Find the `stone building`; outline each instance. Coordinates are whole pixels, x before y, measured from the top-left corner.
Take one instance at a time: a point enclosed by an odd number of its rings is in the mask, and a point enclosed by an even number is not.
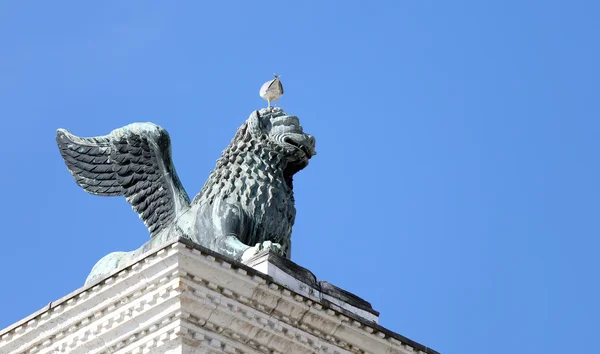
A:
[[[199,246],[185,239],[177,239],[133,260],[106,277],[75,291],[0,332],[0,354],[67,353],[253,353],[314,353],[435,354],[435,351],[378,325],[378,313],[365,301],[326,282],[318,282],[311,272],[274,253],[262,252],[243,264]]]

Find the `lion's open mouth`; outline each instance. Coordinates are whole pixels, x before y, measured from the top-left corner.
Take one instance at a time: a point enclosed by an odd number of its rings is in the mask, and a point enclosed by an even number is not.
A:
[[[301,151],[305,154],[306,158],[310,159],[313,155],[309,148],[297,142],[291,138],[290,137],[286,137],[282,140],[286,143],[292,146]]]

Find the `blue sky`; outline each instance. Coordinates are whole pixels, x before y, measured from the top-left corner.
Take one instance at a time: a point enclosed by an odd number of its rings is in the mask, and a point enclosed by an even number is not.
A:
[[[3,1],[0,5],[0,114],[3,126],[0,182],[4,202],[0,207],[2,254],[0,258],[0,328],[7,326],[81,286],[94,263],[109,252],[135,249],[148,239],[147,231],[124,199],[90,196],[74,184],[54,144],[55,130],[61,126],[80,136],[102,135],[131,122],[152,121],[168,129],[173,143],[173,158],[180,178],[191,197],[199,192],[216,159],[252,110],[266,106],[257,89],[276,72],[281,74],[286,93],[279,102],[288,113],[298,115],[305,130],[316,137],[318,155],[294,178],[298,215],[293,233],[294,261],[326,280],[369,300],[381,314],[380,324],[443,353],[504,353],[506,349],[527,353],[587,352],[597,339],[600,290],[598,279],[600,172],[598,165],[600,50],[598,42],[600,7],[595,1],[327,1],[109,1],[97,2]]]

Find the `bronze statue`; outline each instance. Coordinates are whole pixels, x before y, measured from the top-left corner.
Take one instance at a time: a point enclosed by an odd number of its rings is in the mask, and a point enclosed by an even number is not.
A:
[[[90,283],[158,245],[179,237],[186,237],[200,245],[238,260],[246,260],[267,247],[289,258],[291,254],[291,233],[295,218],[295,211],[292,182],[294,174],[307,166],[310,158],[315,155],[315,138],[304,133],[297,117],[286,115],[282,109],[270,107],[252,113],[248,119],[237,131],[235,136],[220,158],[200,193],[191,202],[180,181],[172,164],[170,138],[165,129],[152,123],[136,123],[117,129],[105,136],[89,138],[78,137],[62,129],[58,129],[56,139],[63,159],[78,185],[91,194],[106,196],[124,196],[148,228],[152,239],[136,250],[131,252],[115,252],[104,257],[95,266],[85,282]]]

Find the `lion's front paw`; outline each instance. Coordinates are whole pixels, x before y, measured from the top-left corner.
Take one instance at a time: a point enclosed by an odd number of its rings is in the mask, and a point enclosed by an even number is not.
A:
[[[264,241],[263,243],[259,243],[254,246],[249,248],[243,253],[241,259],[243,263],[247,261],[262,251],[269,249],[283,256],[283,251],[281,245],[277,243],[274,243],[270,241]]]

